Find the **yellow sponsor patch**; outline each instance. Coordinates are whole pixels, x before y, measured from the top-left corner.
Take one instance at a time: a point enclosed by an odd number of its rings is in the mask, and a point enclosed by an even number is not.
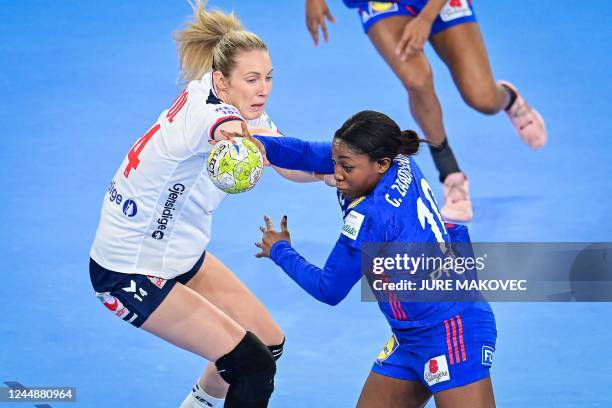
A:
[[[395,3],[391,2],[369,2],[370,8],[371,6],[372,11],[377,12],[383,12],[392,9]]]
[[[397,2],[368,2],[368,8],[361,10],[361,17],[364,24],[371,19],[377,16],[384,14],[396,12],[400,9]]]
[[[399,346],[399,344],[394,334],[391,337],[385,345],[377,357],[376,362],[378,364],[382,365],[382,362],[389,358],[392,354]]]

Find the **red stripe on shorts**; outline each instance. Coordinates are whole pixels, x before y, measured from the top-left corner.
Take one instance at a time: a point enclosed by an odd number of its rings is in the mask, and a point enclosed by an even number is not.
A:
[[[459,355],[458,345],[457,336],[456,326],[454,318],[451,318],[450,321],[452,331],[453,349],[455,354],[455,358],[458,364],[461,361]]]
[[[405,7],[413,16],[417,16],[418,13],[411,7],[411,6],[407,5]]]
[[[460,344],[462,361],[466,361],[467,360],[465,350],[463,335],[463,328],[462,321],[460,315],[456,315],[458,327],[459,329],[459,342]]]
[[[446,338],[448,353],[450,361],[450,364],[452,365],[454,364],[454,360],[451,346],[450,337],[450,333],[448,320],[445,320],[444,323],[446,331]]]

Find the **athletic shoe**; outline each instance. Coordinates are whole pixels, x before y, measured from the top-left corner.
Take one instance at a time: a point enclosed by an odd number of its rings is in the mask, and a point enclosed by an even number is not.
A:
[[[547,132],[543,118],[536,110],[532,108],[520,94],[514,85],[506,81],[500,81],[499,84],[514,91],[516,95],[514,103],[505,111],[512,123],[521,139],[530,147],[536,149],[541,148],[547,142]]]
[[[441,215],[445,221],[451,221],[466,222],[471,221],[473,217],[473,213],[471,201],[469,197],[469,184],[468,179],[463,172],[455,172],[448,175],[444,181],[443,185],[444,191],[444,203],[441,210]]]

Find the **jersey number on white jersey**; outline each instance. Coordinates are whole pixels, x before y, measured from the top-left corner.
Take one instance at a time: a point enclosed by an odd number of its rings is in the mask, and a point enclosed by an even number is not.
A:
[[[162,126],[158,123],[157,123],[136,142],[128,154],[128,163],[123,174],[127,179],[132,169],[136,169],[140,163],[139,156],[146,145],[149,141]],[[184,90],[176,99],[166,115],[166,117],[171,124],[175,117],[187,101],[187,90]]]

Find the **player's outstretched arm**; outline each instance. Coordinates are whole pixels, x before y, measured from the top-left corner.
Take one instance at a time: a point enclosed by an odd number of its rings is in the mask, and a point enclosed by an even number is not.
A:
[[[239,132],[235,130],[222,129],[218,129],[219,139],[232,141],[237,137],[242,137],[246,138],[255,144],[262,154],[265,166],[271,165],[268,159],[268,148],[272,149],[275,160],[272,164],[276,171],[286,178],[299,183],[304,183],[316,181],[323,181],[328,185],[334,187],[335,183],[331,174],[333,171],[333,162],[331,169],[314,164],[317,169],[329,170],[330,171],[310,170],[307,167],[318,161],[319,159],[324,160],[329,150],[329,160],[331,163],[331,144],[326,148],[327,143],[316,143],[312,145],[307,142],[297,139],[281,137],[277,133],[273,136],[263,136],[256,133],[254,138],[252,133],[259,132],[269,135],[271,130],[254,128],[248,129],[246,123],[242,122],[238,125],[241,128]],[[314,153],[318,156],[308,158],[312,160],[306,160],[306,169],[304,165],[303,155],[309,155]],[[291,163],[303,163],[298,165],[302,167],[292,167]],[[276,139],[290,139],[277,142],[272,141]],[[212,140],[210,144],[216,144],[219,140]]]
[[[276,166],[272,166],[276,172],[286,179],[299,183],[307,183],[323,181],[328,185],[332,185],[330,182],[334,175],[321,175],[316,173],[294,170],[284,169]],[[282,137],[283,135],[276,130],[273,129],[257,128],[249,126],[248,129],[251,134],[262,136]],[[334,182],[333,186],[335,186]]]
[[[254,138],[260,141],[264,146],[268,159],[272,165],[287,169],[298,170],[324,174],[333,174],[334,170],[334,166],[332,161],[331,142],[308,142],[300,139],[288,137],[274,137],[254,135]]]
[[[291,245],[286,216],[281,220],[281,232],[276,232],[271,221],[266,215],[265,219],[266,226],[260,228],[263,234],[262,242],[255,245],[262,250],[256,257],[270,257],[288,275],[301,287],[312,296],[322,302],[334,306],[344,299],[361,276],[360,263],[360,251],[339,240],[332,251],[323,269],[319,268],[305,260]]]

